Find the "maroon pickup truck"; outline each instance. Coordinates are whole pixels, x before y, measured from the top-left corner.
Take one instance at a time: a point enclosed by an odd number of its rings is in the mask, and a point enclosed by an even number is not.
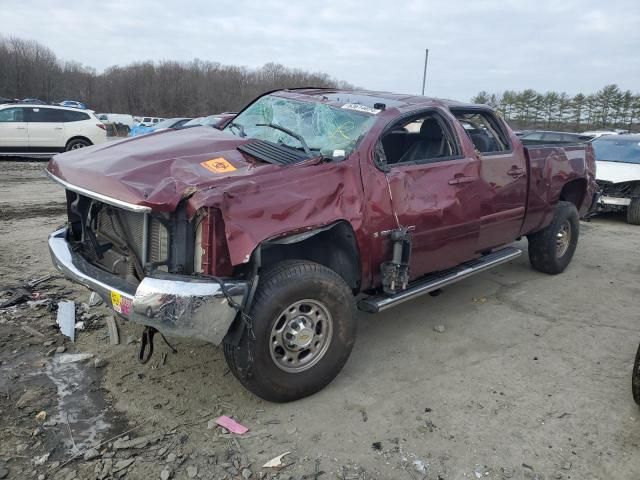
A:
[[[509,244],[526,235],[530,262],[539,271],[557,275],[567,267],[577,246],[580,217],[587,214],[595,199],[595,161],[589,145],[525,147],[499,116],[486,106],[388,93],[309,88],[274,91],[259,97],[223,126],[164,131],[58,155],[49,162],[47,173],[67,190],[68,225],[50,236],[49,244],[54,264],[70,278],[97,292],[121,317],[145,326],[140,356],[145,360],[155,332],[222,344],[231,371],[247,389],[270,401],[291,401],[322,389],[338,374],[348,358],[356,337],[355,308],[375,313],[516,258],[522,252]]]

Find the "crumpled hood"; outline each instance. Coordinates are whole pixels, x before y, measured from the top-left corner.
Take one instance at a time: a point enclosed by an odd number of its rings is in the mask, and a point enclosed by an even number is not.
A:
[[[102,144],[57,155],[48,163],[47,170],[53,175],[73,185],[132,204],[148,206],[157,211],[174,211],[180,200],[199,190],[209,189],[242,179],[280,171],[286,167],[262,163],[238,151],[236,147],[249,141],[209,127],[196,127],[182,130],[169,130]],[[218,160],[204,164],[210,160]]]
[[[597,161],[596,178],[599,180],[615,183],[634,181],[640,181],[640,164],[604,161]]]

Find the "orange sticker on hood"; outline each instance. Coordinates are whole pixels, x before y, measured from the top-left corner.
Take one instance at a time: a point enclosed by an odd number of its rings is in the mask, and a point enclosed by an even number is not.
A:
[[[235,167],[225,159],[221,157],[218,158],[211,159],[201,163],[202,166],[208,170],[214,173],[222,173],[235,171],[237,167]]]

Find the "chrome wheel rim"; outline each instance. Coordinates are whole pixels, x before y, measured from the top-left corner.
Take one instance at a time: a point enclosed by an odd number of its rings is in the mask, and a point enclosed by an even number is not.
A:
[[[71,146],[71,150],[83,148],[84,146],[84,144],[80,143],[76,143]]]
[[[278,368],[289,373],[297,373],[309,369],[324,357],[331,342],[333,326],[332,317],[327,307],[321,301],[310,299],[304,299],[290,305],[280,313],[273,325],[269,340],[271,357]]]
[[[564,256],[568,249],[570,244],[571,238],[571,226],[568,220],[562,223],[562,224],[556,236],[556,254],[557,258]]]

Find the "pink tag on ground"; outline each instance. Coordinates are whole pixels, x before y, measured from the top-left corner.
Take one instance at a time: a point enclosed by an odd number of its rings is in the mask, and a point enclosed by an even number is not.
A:
[[[242,434],[246,433],[250,429],[238,423],[230,417],[226,416],[221,416],[216,419],[216,423],[221,426],[233,433]]]

